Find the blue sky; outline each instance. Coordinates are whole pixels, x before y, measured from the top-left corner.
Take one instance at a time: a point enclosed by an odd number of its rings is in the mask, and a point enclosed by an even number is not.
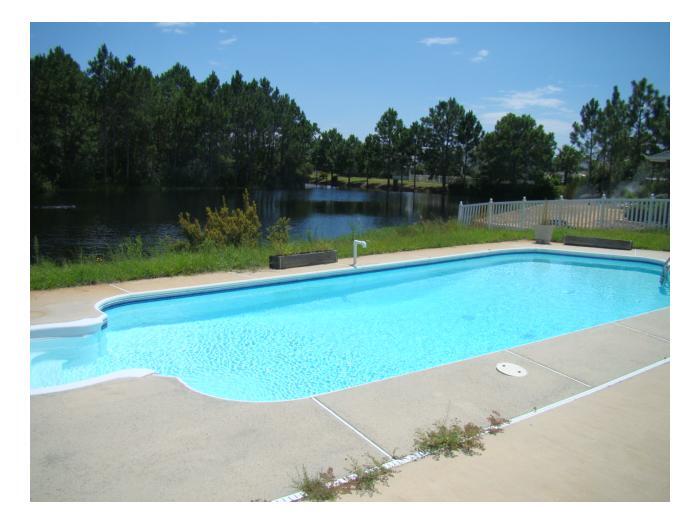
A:
[[[439,100],[453,97],[477,114],[485,128],[490,131],[499,117],[508,112],[528,113],[555,134],[559,146],[568,142],[568,132],[582,105],[593,96],[603,103],[617,84],[625,97],[629,94],[631,81],[646,77],[664,94],[670,94],[670,38],[668,23],[591,24],[581,23],[394,23],[195,23],[31,23],[30,54],[44,53],[54,46],[62,46],[84,68],[103,42],[121,59],[130,54],[158,75],[180,61],[200,80],[214,70],[223,83],[238,69],[246,79],[265,77],[296,100],[308,117],[323,129],[336,127],[344,134],[354,133],[362,138],[373,129],[380,115],[391,105],[407,125],[425,114]]]

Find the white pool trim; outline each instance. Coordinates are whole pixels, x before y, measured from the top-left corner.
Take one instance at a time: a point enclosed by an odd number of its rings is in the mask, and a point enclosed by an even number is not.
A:
[[[53,337],[74,337],[92,334],[100,330],[107,322],[107,314],[102,312],[102,308],[139,301],[249,288],[263,285],[278,284],[345,275],[349,273],[369,273],[375,271],[490,256],[518,253],[534,253],[568,255],[607,259],[616,259],[651,263],[663,266],[665,261],[646,257],[602,253],[577,250],[564,250],[539,247],[489,250],[376,264],[297,274],[192,286],[171,288],[144,292],[132,292],[109,297],[96,302],[94,307],[102,313],[97,317],[68,322],[32,325],[30,338]],[[175,379],[190,391],[204,396],[231,402],[248,403],[281,403],[310,399],[401,377],[452,365],[480,357],[487,354],[475,356],[365,383],[299,398],[266,401],[234,400],[205,393],[192,388],[178,376],[164,375],[149,369],[126,369],[84,380],[48,387],[30,389],[30,395],[40,395],[77,389],[117,379],[144,377],[150,375]],[[589,327],[579,329],[496,351],[490,353],[506,352],[525,346],[616,323],[670,308],[668,306],[639,314]],[[573,378],[568,378],[587,386],[587,384]],[[555,370],[550,369],[554,372],[565,375]]]
[[[59,392],[87,387],[100,383],[106,382],[119,379],[132,378],[138,378],[156,374],[153,370],[147,369],[138,369],[126,369],[95,377],[79,381],[48,387],[44,387],[34,388],[30,390],[30,395],[39,395]]]

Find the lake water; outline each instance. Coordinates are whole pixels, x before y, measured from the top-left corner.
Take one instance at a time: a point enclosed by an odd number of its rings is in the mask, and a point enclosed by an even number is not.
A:
[[[126,237],[140,235],[147,247],[165,236],[182,238],[177,222],[178,212],[186,211],[203,221],[205,206],[219,207],[223,190],[202,190],[180,190],[117,192],[63,191],[32,200],[30,229],[33,255],[33,241],[38,238],[40,255],[57,259],[74,257],[80,253],[87,255],[103,254]],[[420,220],[456,217],[459,198],[425,193],[348,190],[310,186],[303,190],[261,190],[250,193],[257,205],[264,229],[282,215],[291,218],[291,236],[296,239],[311,236],[319,238],[332,238],[352,232],[393,225],[412,223]],[[241,192],[225,192],[229,207],[241,206]]]

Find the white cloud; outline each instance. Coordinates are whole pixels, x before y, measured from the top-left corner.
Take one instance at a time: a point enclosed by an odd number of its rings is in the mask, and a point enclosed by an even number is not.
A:
[[[489,50],[486,49],[482,49],[478,51],[476,55],[471,58],[471,62],[478,63],[484,61],[489,54]]]
[[[555,133],[554,134],[559,137],[562,136],[567,137],[572,130],[572,125],[576,118],[572,118],[571,120],[554,119],[546,118],[539,118],[541,119],[536,119],[538,124],[542,124],[546,131]]]
[[[155,24],[156,27],[160,28],[163,33],[187,34],[184,28],[195,24],[188,22],[160,22]]]
[[[554,109],[564,109],[565,103],[562,99],[558,98],[553,95],[562,91],[562,88],[552,85],[548,85],[543,87],[534,89],[529,91],[509,91],[505,96],[499,97],[489,97],[489,100],[498,103],[502,106],[509,109],[518,111],[532,107]]]
[[[493,129],[498,121],[508,113],[512,112],[517,114],[528,113],[548,132],[554,133],[557,144],[567,144],[572,123],[577,120],[577,114],[567,107],[565,101],[561,99],[559,93],[564,91],[561,87],[552,84],[526,91],[506,91],[502,96],[485,98],[488,102],[484,113],[479,113],[479,118],[486,129]]]
[[[558,135],[568,134],[571,130],[572,122],[576,120],[575,118],[568,120],[553,118],[535,118],[537,124],[541,124],[547,131],[551,131]],[[497,112],[488,112],[479,114],[479,118],[483,125],[489,128],[494,127],[496,123],[509,112],[501,112],[495,111]]]
[[[230,45],[237,41],[237,39],[236,37],[232,37],[219,41],[220,46],[221,45]]]
[[[423,44],[427,46],[440,45],[454,45],[458,43],[458,37],[427,37],[420,40],[419,43]]]
[[[488,112],[479,114],[479,119],[485,127],[489,128],[493,128],[498,121],[509,112],[500,111],[502,112]]]

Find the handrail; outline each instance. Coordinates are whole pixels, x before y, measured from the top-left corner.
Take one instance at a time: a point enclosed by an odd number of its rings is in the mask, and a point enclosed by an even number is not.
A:
[[[356,268],[357,266],[357,250],[358,246],[362,246],[361,247],[366,249],[367,245],[366,241],[362,240],[354,240],[353,243],[353,262],[352,266]]]
[[[667,283],[669,279],[670,275],[670,257],[669,257],[664,264],[664,265],[660,278],[660,284],[663,285]]]

